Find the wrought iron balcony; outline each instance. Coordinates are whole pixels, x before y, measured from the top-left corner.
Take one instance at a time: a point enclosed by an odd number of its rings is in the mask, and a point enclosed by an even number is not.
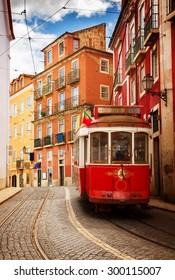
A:
[[[79,69],[75,69],[69,73],[68,74],[68,83],[69,85],[73,83],[78,82],[80,79],[80,75],[79,71],[80,73]]]
[[[34,140],[34,148],[38,148],[42,147],[42,139],[41,138],[37,138],[35,139]]]
[[[166,0],[166,16],[167,14],[166,19],[169,21],[175,21],[175,1],[173,0]]]
[[[68,131],[68,137],[67,141],[70,142],[72,142],[74,139],[75,134],[75,130],[71,131]]]
[[[48,136],[44,137],[44,146],[52,145],[52,135],[46,135]]]
[[[34,90],[34,100],[36,100],[40,98],[42,98],[43,95],[41,87],[39,90],[38,88],[35,92]]]
[[[65,133],[60,132],[62,133],[57,133],[55,136],[55,142],[56,144],[60,144],[65,142]]]
[[[53,92],[53,87],[51,81],[49,84],[48,82],[45,86],[44,85],[42,89],[43,95],[45,95],[49,94]]]
[[[55,89],[58,90],[59,90],[65,87],[66,85],[66,80],[64,75],[63,77],[61,77],[56,80],[55,81]]]
[[[74,96],[76,97],[69,98],[57,103],[56,105],[55,103],[54,109],[54,113],[59,113],[66,110],[71,110],[73,108],[78,106],[79,104],[79,98],[78,96]]]
[[[134,62],[136,62],[141,59],[143,58],[146,53],[146,49],[144,45],[144,29],[139,29],[138,34],[136,36],[134,48]]]
[[[117,90],[122,86],[122,70],[120,67],[115,75],[114,80],[114,89]]]
[[[159,19],[158,4],[155,4],[151,6],[150,9],[147,14],[145,18],[144,36],[144,44],[145,46],[149,46],[153,44],[157,39],[159,35]]]
[[[134,69],[135,69],[134,56],[134,47],[132,46],[131,45],[127,53],[126,54],[126,74],[130,74],[131,70]]]

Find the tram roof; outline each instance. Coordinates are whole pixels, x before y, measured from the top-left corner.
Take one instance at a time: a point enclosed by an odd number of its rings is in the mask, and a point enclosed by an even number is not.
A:
[[[143,127],[150,128],[149,124],[143,119],[135,116],[121,115],[106,115],[108,116],[103,116],[93,120],[93,122],[88,126],[91,127],[107,127],[120,126],[137,127]]]

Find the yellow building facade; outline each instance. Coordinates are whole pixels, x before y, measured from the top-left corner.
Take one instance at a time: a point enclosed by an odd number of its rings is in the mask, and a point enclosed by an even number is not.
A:
[[[32,156],[33,150],[33,125],[34,113],[33,90],[33,86],[32,75],[22,74],[20,76],[12,81],[10,85],[10,137],[9,141],[10,145],[9,154],[9,159],[10,173],[9,171],[10,186],[15,187],[31,186],[33,179],[33,160]]]

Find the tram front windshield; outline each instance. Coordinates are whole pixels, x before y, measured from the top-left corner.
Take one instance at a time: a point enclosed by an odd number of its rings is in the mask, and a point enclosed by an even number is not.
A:
[[[91,133],[90,152],[90,163],[109,164],[107,163],[113,164],[117,164],[122,162],[125,163],[132,163],[132,161],[137,164],[141,164],[148,163],[148,134],[141,132],[134,133],[134,138],[132,138],[132,133],[126,132],[111,132],[109,136],[108,132],[95,132]],[[110,152],[110,162],[108,161]],[[134,150],[133,155],[131,154]],[[111,140],[109,144],[109,139]],[[134,141],[131,140],[134,139]]]

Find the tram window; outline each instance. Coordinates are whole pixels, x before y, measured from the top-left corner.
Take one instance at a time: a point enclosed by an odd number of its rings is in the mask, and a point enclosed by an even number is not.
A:
[[[108,133],[102,132],[91,133],[91,140],[90,153],[91,163],[104,163],[104,164],[108,163]]]
[[[111,135],[111,148],[112,146],[111,153],[111,159],[112,163],[123,162],[131,162],[132,159],[131,154],[131,147],[132,135],[131,133],[123,132],[113,132]]]
[[[74,143],[73,150],[74,164],[75,165],[79,165],[79,140],[78,140]]]
[[[135,133],[134,140],[135,138],[134,151],[134,157],[135,163],[147,163],[148,161],[148,135],[145,133]]]

